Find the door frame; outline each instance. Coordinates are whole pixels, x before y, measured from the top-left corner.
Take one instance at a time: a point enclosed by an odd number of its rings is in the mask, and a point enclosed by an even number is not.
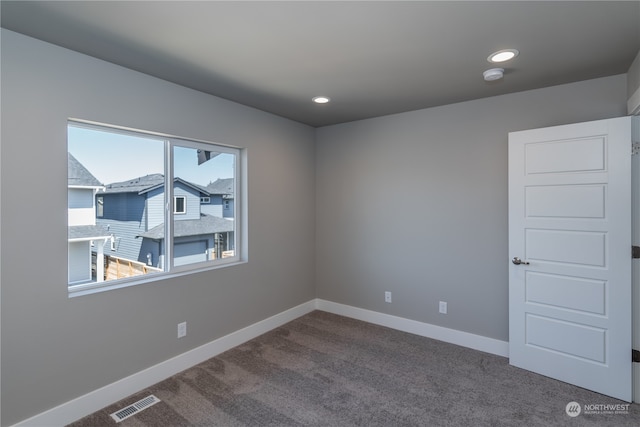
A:
[[[632,144],[633,142],[632,169],[631,173],[632,179],[632,245],[640,246],[640,116],[634,116],[632,119]],[[633,295],[632,314],[633,323],[632,328],[633,340],[633,349],[640,350],[640,260],[632,260],[632,291]],[[640,363],[633,363],[633,401],[640,404]]]

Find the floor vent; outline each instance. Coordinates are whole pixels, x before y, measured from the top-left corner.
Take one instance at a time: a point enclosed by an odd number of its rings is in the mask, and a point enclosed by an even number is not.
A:
[[[145,409],[161,401],[153,395],[151,395],[142,399],[137,402],[111,414],[111,416],[116,422],[120,422],[133,415],[140,412]]]

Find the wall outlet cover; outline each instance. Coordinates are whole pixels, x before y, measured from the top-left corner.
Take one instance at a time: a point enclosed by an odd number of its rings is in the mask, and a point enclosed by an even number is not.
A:
[[[441,301],[439,303],[439,312],[442,314],[447,314],[447,302]]]
[[[177,329],[178,334],[178,338],[180,338],[186,336],[187,332],[187,323],[185,322],[181,322],[183,323],[179,323]]]

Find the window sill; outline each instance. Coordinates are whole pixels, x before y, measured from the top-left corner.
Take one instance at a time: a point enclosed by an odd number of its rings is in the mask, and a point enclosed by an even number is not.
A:
[[[166,273],[151,274],[143,276],[139,276],[129,279],[121,279],[112,283],[106,282],[96,283],[94,282],[82,285],[76,285],[68,288],[68,297],[71,298],[82,296],[95,294],[122,288],[140,285],[164,280],[168,280],[188,275],[198,274],[203,272],[245,264],[249,261],[239,259],[204,267],[195,269],[194,268],[184,271],[177,271]]]

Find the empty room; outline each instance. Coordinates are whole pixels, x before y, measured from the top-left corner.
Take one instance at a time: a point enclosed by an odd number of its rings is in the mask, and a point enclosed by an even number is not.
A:
[[[551,426],[640,426],[640,30],[640,1],[1,1],[0,6],[0,228],[1,426]]]

